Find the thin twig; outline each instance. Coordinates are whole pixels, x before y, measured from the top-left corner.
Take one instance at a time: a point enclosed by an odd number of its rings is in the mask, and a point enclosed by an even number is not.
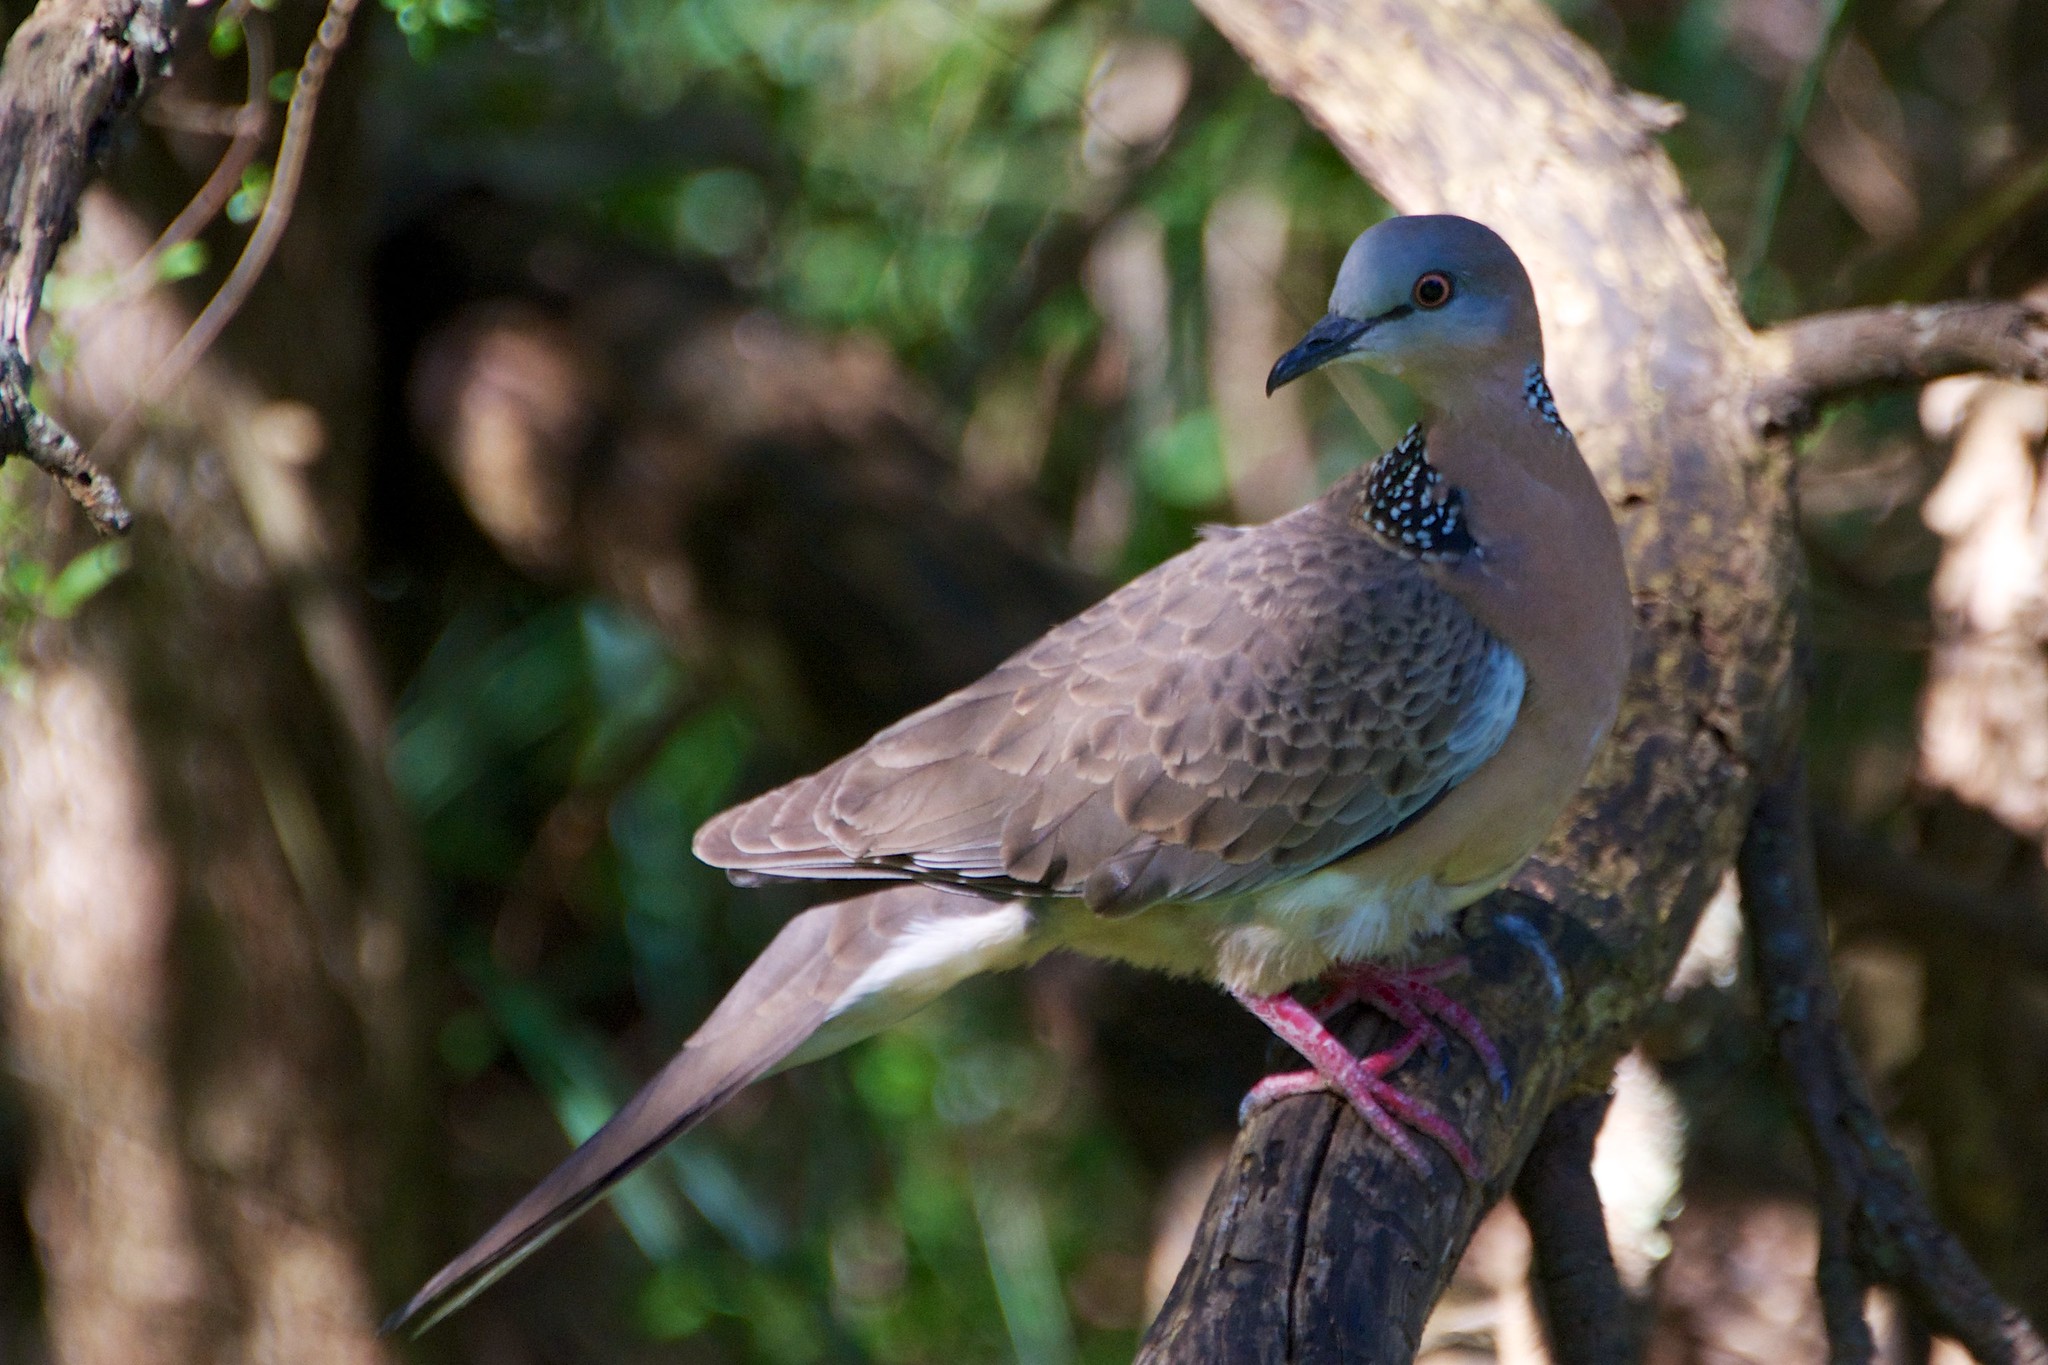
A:
[[[1760,996],[1777,1055],[1800,1111],[1822,1185],[1823,1223],[1843,1230],[1829,1237],[1818,1271],[1836,1360],[1862,1360],[1851,1317],[1860,1325],[1864,1284],[1895,1286],[1933,1329],[1957,1339],[1984,1365],[2048,1365],[2048,1347],[2020,1313],[1999,1298],[1981,1272],[1928,1208],[1905,1159],[1886,1135],[1849,1052],[1840,1020],[1840,1004],[1829,974],[1825,926],[1820,912],[1804,766],[1797,762],[1762,794],[1737,863]]]
[[[1875,1358],[1876,1346],[1863,1308],[1869,1285],[1855,1260],[1853,1238],[1849,1230],[1849,1212],[1834,1182],[1823,1182],[1819,1195],[1820,1238],[1816,1264],[1816,1286],[1829,1346],[1829,1365],[1868,1365]]]
[[[96,467],[66,430],[27,400],[29,373],[27,362],[17,354],[0,354],[0,451],[5,449],[5,433],[19,431],[20,453],[53,478],[103,533],[126,533],[133,521],[115,485]]]
[[[315,37],[309,45],[289,101],[271,189],[245,247],[223,284],[170,353],[161,361],[126,408],[95,444],[95,453],[124,446],[138,431],[142,413],[178,386],[243,305],[273,255],[288,224],[310,148],[317,106],[329,71],[346,39],[359,0],[329,0]]]
[[[270,128],[268,85],[271,78],[272,54],[268,23],[259,12],[243,20],[244,45],[247,56],[247,81],[245,103],[229,112],[232,140],[213,172],[152,245],[125,273],[113,292],[114,300],[124,300],[138,295],[157,283],[162,259],[170,251],[195,237],[220,213],[233,194]]]

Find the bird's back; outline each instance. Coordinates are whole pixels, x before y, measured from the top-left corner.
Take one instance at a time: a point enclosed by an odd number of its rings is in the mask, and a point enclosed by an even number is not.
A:
[[[1199,900],[1245,892],[1321,866],[1395,832],[1481,763],[1502,742],[1520,699],[1520,663],[1409,555],[1390,548],[1360,517],[1363,470],[1314,503],[1262,527],[1217,532],[1031,644],[979,681],[892,726],[835,765],[718,816],[698,833],[696,850],[707,862],[756,877],[903,878],[956,882],[999,893],[1083,896],[1094,910],[1123,913],[1160,900]]]

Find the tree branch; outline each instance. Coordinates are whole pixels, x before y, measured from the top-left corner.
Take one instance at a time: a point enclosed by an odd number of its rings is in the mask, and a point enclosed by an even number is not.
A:
[[[1532,1287],[1541,1306],[1552,1359],[1574,1365],[1630,1365],[1636,1358],[1632,1312],[1613,1260],[1600,1199],[1590,1172],[1595,1143],[1613,1096],[1609,1091],[1569,1099],[1550,1114],[1516,1181],[1513,1192],[1531,1231],[1533,1246]]]
[[[1831,919],[1838,931],[1851,936],[1877,934],[1926,945],[1974,938],[1988,951],[2048,974],[2048,908],[2038,895],[2024,889],[1994,890],[1970,886],[1952,873],[1894,848],[1890,843],[1822,810],[1813,814],[1813,840],[1818,867],[1831,888],[1852,892],[1861,903],[1836,909]]]
[[[167,67],[184,0],[43,0],[11,38],[0,66],[0,452],[23,454],[58,480],[103,532],[123,532],[131,520],[114,486],[87,460],[74,440],[30,401],[30,331],[43,283],[59,247],[74,229],[76,205],[91,162],[112,122],[130,108]]]
[[[1930,305],[1874,307],[1819,314],[1767,329],[1756,339],[1757,373],[1751,400],[1752,419],[1766,436],[1809,428],[1824,405],[1867,389],[1928,381],[1952,374],[1984,372],[2031,381],[2048,380],[2048,315],[2025,302],[1973,301]]]
[[[132,519],[116,487],[95,465],[65,429],[33,404],[29,396],[31,377],[27,360],[20,352],[0,345],[0,452],[12,447],[55,480],[102,532],[117,534],[129,529]]]
[[[1842,1034],[1839,1001],[1829,976],[1826,935],[1819,907],[1804,769],[1799,766],[1762,794],[1737,866],[1759,990],[1776,1051],[1801,1115],[1819,1172],[1824,1234],[1820,1284],[1836,1360],[1866,1360],[1871,1352],[1862,1317],[1862,1288],[1869,1283],[1892,1284],[1935,1331],[1954,1337],[1986,1365],[2045,1365],[2048,1348],[2024,1317],[1999,1298],[1980,1271],[1931,1213],[1902,1154],[1891,1144],[1871,1104]],[[1861,1349],[1851,1335],[1863,1330]]]
[[[1425,1181],[1327,1099],[1303,1097],[1272,1105],[1241,1133],[1177,1285],[1148,1335],[1141,1361],[1406,1361],[1481,1212],[1508,1187],[1552,1112],[1592,1076],[1604,1076],[1655,1005],[1696,919],[1734,855],[1756,797],[1755,776],[1782,747],[1793,718],[1792,636],[1798,576],[1786,448],[1760,440],[1745,416],[1753,346],[1714,243],[1654,139],[1657,113],[1629,95],[1536,0],[1200,0],[1205,13],[1278,91],[1301,106],[1357,168],[1405,212],[1456,211],[1497,227],[1529,267],[1543,311],[1548,365],[1560,405],[1618,513],[1638,606],[1637,660],[1616,733],[1562,827],[1513,885],[1467,917],[1469,978],[1451,983],[1499,1044],[1512,1079],[1506,1097],[1490,1088],[1477,1061],[1456,1046],[1444,1066],[1406,1067],[1395,1079],[1462,1129],[1487,1174],[1469,1185],[1445,1162]]]
[[[1818,1202],[1819,1244],[1816,1262],[1816,1287],[1829,1346],[1829,1365],[1870,1365],[1876,1354],[1875,1342],[1863,1309],[1869,1284],[1855,1260],[1853,1238],[1849,1229],[1849,1212],[1838,1188],[1824,1182]]]

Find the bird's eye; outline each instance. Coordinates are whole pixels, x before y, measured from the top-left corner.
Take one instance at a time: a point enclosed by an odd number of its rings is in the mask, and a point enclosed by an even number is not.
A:
[[[1453,295],[1452,281],[1445,273],[1432,271],[1418,278],[1411,291],[1414,303],[1424,309],[1437,309],[1446,304]]]

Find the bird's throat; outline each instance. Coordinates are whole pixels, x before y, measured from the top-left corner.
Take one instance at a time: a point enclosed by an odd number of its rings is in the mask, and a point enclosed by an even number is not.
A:
[[[1418,424],[1370,467],[1359,491],[1354,514],[1360,523],[1398,553],[1427,561],[1456,560],[1477,548],[1465,517],[1463,494],[1429,461],[1427,435]]]

